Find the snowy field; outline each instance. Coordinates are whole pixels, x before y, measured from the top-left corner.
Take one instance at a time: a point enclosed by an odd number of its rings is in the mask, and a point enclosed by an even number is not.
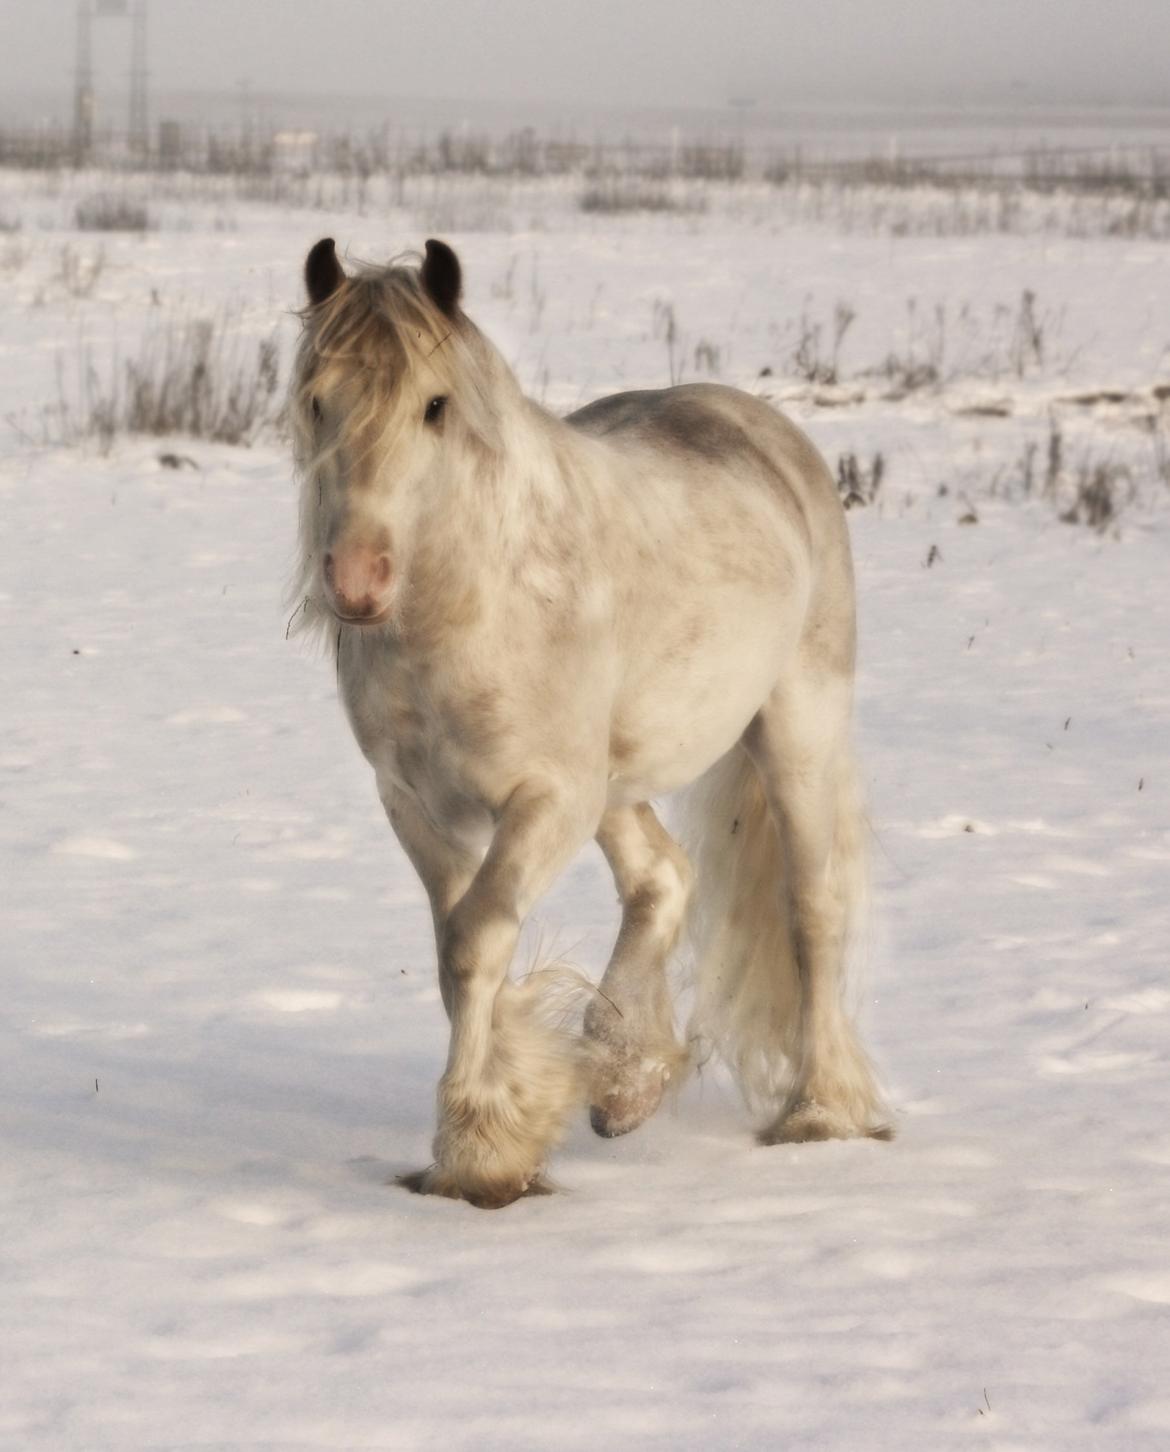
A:
[[[581,213],[572,185],[435,184],[358,206],[327,183],[299,210],[160,178],[131,185],[150,211],[144,234],[75,232],[74,205],[104,181],[0,175],[0,541],[0,882],[4,1011],[0,1024],[0,1447],[18,1449],[194,1448],[787,1449],[1155,1449],[1170,1445],[1170,671],[1170,241],[1107,233],[1055,198],[1000,232],[905,226],[906,196],[828,210],[750,186],[655,216]],[[859,730],[873,826],[874,916],[860,997],[862,1021],[896,1113],[897,1141],[760,1149],[728,1082],[710,1067],[642,1130],[617,1142],[593,1138],[583,1116],[553,1163],[561,1193],[489,1213],[400,1191],[394,1176],[426,1164],[445,1039],[427,912],[336,705],[330,668],[283,639],[295,509],[286,451],[272,430],[245,446],[117,436],[108,452],[80,435],[85,400],[158,328],[221,318],[249,350],[273,330],[286,357],[305,249],[325,233],[356,257],[380,258],[443,234],[464,258],[469,310],[503,348],[529,391],[561,410],[617,389],[712,377],[774,397],[873,500],[851,512],[862,624]],[[613,890],[598,853],[586,854],[537,913],[543,940],[596,975],[617,924]]]

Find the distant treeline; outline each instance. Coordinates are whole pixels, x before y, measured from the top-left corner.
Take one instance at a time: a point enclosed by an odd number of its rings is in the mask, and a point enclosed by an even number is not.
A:
[[[453,174],[525,178],[573,176],[592,180],[619,177],[651,180],[761,181],[778,185],[829,182],[867,186],[970,188],[1000,187],[1099,194],[1134,194],[1155,198],[1170,197],[1170,146],[1104,144],[1096,147],[1035,147],[1025,150],[988,149],[967,154],[901,155],[886,146],[867,157],[834,158],[809,152],[799,144],[747,144],[737,139],[674,136],[670,141],[633,139],[618,143],[543,137],[529,127],[500,137],[449,130],[423,136],[383,131],[368,134],[221,130],[163,121],[154,128],[148,148],[113,130],[98,133],[82,147],[68,127],[0,129],[0,167],[48,170],[92,166],[138,171],[181,171],[217,175],[263,176],[331,174],[363,178]]]

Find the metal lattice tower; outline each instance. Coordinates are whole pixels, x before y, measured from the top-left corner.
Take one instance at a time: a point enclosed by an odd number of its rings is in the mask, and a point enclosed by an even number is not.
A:
[[[147,0],[77,0],[77,50],[74,109],[74,149],[76,164],[81,165],[90,159],[93,146],[95,99],[93,75],[92,28],[94,19],[121,17],[131,20],[130,45],[128,143],[132,155],[145,158],[149,151],[147,43]]]
[[[147,0],[135,0],[131,7],[131,54],[129,116],[129,146],[135,155],[145,157],[149,151],[148,82],[146,39]]]
[[[92,13],[88,0],[79,0],[77,11],[76,55],[73,135],[75,164],[82,166],[88,161],[92,147],[94,111],[94,98],[92,60]]]

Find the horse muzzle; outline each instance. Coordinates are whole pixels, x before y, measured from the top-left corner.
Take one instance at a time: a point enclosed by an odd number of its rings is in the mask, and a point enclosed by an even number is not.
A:
[[[389,616],[394,582],[390,554],[364,545],[356,545],[327,553],[323,562],[323,576],[325,591],[330,608],[340,621],[351,624],[368,625],[380,623]]]

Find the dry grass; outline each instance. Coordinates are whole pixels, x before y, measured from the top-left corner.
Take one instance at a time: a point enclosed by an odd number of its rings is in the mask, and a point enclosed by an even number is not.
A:
[[[230,444],[250,444],[263,429],[276,423],[280,410],[279,352],[275,334],[259,340],[243,337],[225,316],[163,323],[148,330],[132,357],[114,356],[100,366],[86,346],[78,349],[76,387],[70,394],[64,365],[60,369],[60,398],[51,441],[68,444],[91,438],[105,451],[120,437],[130,435],[183,436]]]
[[[77,230],[85,232],[145,232],[151,229],[152,225],[147,206],[127,196],[109,192],[98,192],[82,199],[75,206],[74,219]]]
[[[789,359],[789,372],[808,383],[830,386],[837,384],[841,379],[840,355],[845,336],[857,315],[848,303],[838,302],[834,310],[831,342],[827,342],[823,336],[826,331],[820,322],[814,322],[803,309],[797,327],[797,340]]]
[[[843,344],[858,315],[847,301],[837,301],[830,319],[817,318],[806,307],[788,328],[794,339],[781,371],[813,386],[830,386],[878,379],[882,386],[881,398],[894,402],[921,391],[937,390],[964,379],[994,380],[1031,378],[1047,369],[1060,372],[1072,360],[1054,347],[1063,322],[1062,315],[1039,307],[1035,293],[1025,289],[1014,305],[998,304],[987,310],[966,304],[956,309],[941,303],[926,311],[913,296],[906,301],[906,322],[896,333],[896,342],[879,362],[848,370],[843,363]]]
[[[1153,468],[1148,470],[1136,454],[1121,460],[1111,449],[1102,453],[1098,439],[1091,435],[1073,456],[1056,415],[1049,419],[1047,439],[1043,444],[1035,439],[1025,442],[1015,460],[996,469],[979,488],[976,481],[967,481],[963,493],[969,498],[973,493],[1008,501],[1037,499],[1050,507],[1061,522],[1081,525],[1102,534],[1117,526],[1124,513],[1136,503],[1156,503],[1144,485],[1149,481],[1163,482],[1158,471],[1159,450],[1165,448],[1162,431],[1155,429]]]
[[[1116,523],[1123,508],[1133,500],[1135,491],[1133,477],[1126,466],[1114,460],[1085,459],[1080,463],[1075,474],[1062,491],[1059,518],[1066,523],[1084,525],[1102,534]]]
[[[87,254],[75,249],[67,243],[61,250],[56,279],[66,294],[73,298],[82,299],[91,297],[105,269],[105,247],[99,246],[96,252]]]
[[[692,192],[680,193],[665,184],[635,177],[612,176],[590,182],[579,195],[578,206],[581,211],[606,215],[643,212],[695,214],[706,211],[706,199]]]
[[[854,452],[847,452],[838,456],[837,469],[837,487],[845,510],[872,505],[877,500],[885,474],[885,460],[881,451],[874,453],[867,469]]]

